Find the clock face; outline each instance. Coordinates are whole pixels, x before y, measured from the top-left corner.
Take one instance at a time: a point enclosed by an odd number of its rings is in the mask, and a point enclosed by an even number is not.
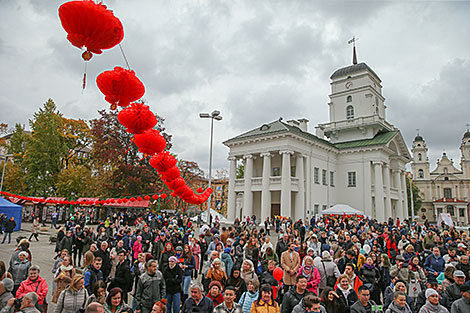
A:
[[[352,86],[352,82],[347,82],[345,86],[347,89],[351,88]]]

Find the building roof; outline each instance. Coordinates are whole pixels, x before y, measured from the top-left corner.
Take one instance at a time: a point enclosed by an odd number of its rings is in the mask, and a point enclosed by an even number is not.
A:
[[[464,135],[463,138],[466,138],[464,139],[469,138],[470,138],[470,131],[468,130],[467,130]]]
[[[350,66],[344,67],[337,70],[331,75],[330,79],[334,79],[350,75],[359,72],[364,71],[368,71],[372,74],[381,82],[381,81],[379,77],[367,64],[362,62],[358,64],[354,64]]]
[[[422,136],[418,134],[415,138],[414,141],[424,141],[423,137]]]
[[[310,140],[320,142],[332,147],[342,150],[342,149],[346,149],[382,145],[386,144],[399,132],[397,131],[381,132],[371,139],[358,140],[333,144],[326,140],[318,137],[311,133],[302,131],[300,128],[287,124],[278,120],[267,124],[264,124],[260,127],[252,130],[230,139],[224,142],[224,144],[231,143],[236,141],[270,135],[288,133],[300,136]]]
[[[467,202],[462,200],[451,198],[442,198],[437,200],[433,201],[435,202],[439,202],[452,203],[463,203]]]

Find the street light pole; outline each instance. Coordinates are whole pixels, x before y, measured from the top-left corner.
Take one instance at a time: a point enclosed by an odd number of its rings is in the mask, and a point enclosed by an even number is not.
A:
[[[0,156],[4,158],[4,162],[2,174],[0,187],[0,191],[3,191],[3,185],[5,169],[8,158],[9,157],[13,156],[12,154],[8,154],[6,155],[2,155]]]
[[[201,113],[199,114],[200,118],[211,118],[210,142],[209,166],[209,188],[211,188],[212,184],[211,179],[212,181],[212,169],[213,137],[213,127],[214,119],[219,121],[222,120],[222,116],[220,115],[220,111],[216,110],[214,110],[211,114],[207,113]],[[210,222],[210,212],[211,204],[212,192],[209,196],[208,201],[208,219],[206,222]]]

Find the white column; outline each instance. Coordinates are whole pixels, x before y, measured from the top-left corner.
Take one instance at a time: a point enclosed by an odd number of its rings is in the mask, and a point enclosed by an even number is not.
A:
[[[467,206],[464,210],[464,217],[465,225],[468,225],[469,223],[468,214],[468,210]]]
[[[281,216],[286,217],[291,217],[291,166],[290,157],[293,152],[291,151],[279,151],[282,156],[282,166],[281,189]]]
[[[261,218],[260,222],[263,226],[266,218],[271,216],[271,194],[269,186],[270,185],[271,167],[271,155],[268,151],[267,153],[261,153],[261,157],[263,157],[263,162],[262,183],[261,206]]]
[[[380,162],[374,162],[375,170],[375,203],[376,215],[372,217],[375,218],[380,222],[383,222],[385,219],[384,196],[383,182],[382,167],[382,163]]]
[[[304,221],[305,215],[305,190],[304,167],[304,159],[303,155],[299,155],[297,156],[296,165],[296,176],[299,180],[299,184],[298,191],[296,195],[295,208],[295,220],[302,219],[302,221]]]
[[[408,189],[410,188],[407,188],[405,174],[404,170],[401,170],[400,173],[403,189],[403,197],[404,201],[403,202],[403,206],[402,213],[403,219],[407,219],[408,217],[408,204],[407,197]]]
[[[246,216],[253,216],[253,194],[251,188],[252,184],[253,166],[253,155],[245,155],[244,181],[244,197],[242,213],[244,220]]]
[[[383,220],[388,220],[389,217],[392,216],[391,194],[391,189],[390,191],[391,186],[390,167],[388,163],[384,163],[384,173],[385,193],[385,219]]]
[[[364,214],[372,217],[372,188],[371,169],[371,165],[370,161],[366,161],[365,163],[364,161]]]
[[[313,210],[311,196],[311,188],[312,176],[311,157],[312,156],[308,155],[306,161],[306,207],[309,212],[310,216],[309,217],[313,216]]]
[[[236,217],[236,195],[235,190],[236,168],[236,158],[234,157],[230,157],[227,159],[231,162],[230,163],[229,182],[228,193],[227,217],[230,222],[234,221]]]
[[[391,216],[394,218],[395,218],[399,217],[402,222],[403,218],[403,189],[402,182],[400,174],[400,170],[394,170],[395,179],[397,184],[398,194],[398,202],[396,208],[395,216]]]

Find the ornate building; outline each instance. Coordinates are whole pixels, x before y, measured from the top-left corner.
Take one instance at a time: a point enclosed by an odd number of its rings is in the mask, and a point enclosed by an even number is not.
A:
[[[316,134],[309,133],[307,119],[285,121],[278,119],[223,142],[229,149],[230,168],[228,198],[228,221],[255,214],[258,221],[263,221],[266,217],[278,215],[299,219],[312,216],[336,204],[346,204],[361,211],[366,215],[384,221],[390,216],[402,219],[408,217],[408,208],[406,198],[405,166],[411,159],[405,142],[399,130],[387,121],[385,99],[382,94],[382,82],[377,74],[365,63],[357,63],[354,52],[353,64],[335,71],[331,76],[331,90],[329,106],[330,122],[316,126]],[[236,179],[236,169],[240,163],[244,163],[244,178]]]
[[[438,159],[436,168],[431,172],[428,156],[427,157],[428,149],[424,140],[419,134],[415,137],[411,151],[413,155],[412,168],[414,184],[420,189],[420,195],[422,199],[422,208],[418,215],[422,220],[436,221],[439,213],[449,213],[456,224],[464,226],[469,224],[470,194],[470,132],[468,129],[463,136],[460,148],[461,152],[460,170],[454,166],[454,162],[447,157],[445,152],[439,161]]]

